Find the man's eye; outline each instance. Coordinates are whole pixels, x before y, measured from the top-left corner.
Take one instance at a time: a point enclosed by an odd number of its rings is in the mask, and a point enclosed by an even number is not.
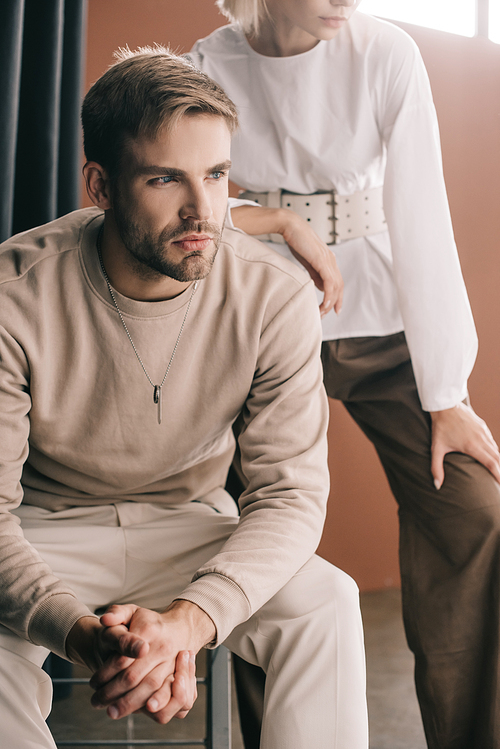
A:
[[[171,176],[162,176],[164,177],[159,177],[154,179],[152,183],[160,185],[164,184],[167,184],[173,181],[175,178]]]
[[[218,180],[222,178],[226,175],[226,172],[222,171],[215,171],[210,174],[210,177],[214,179]]]

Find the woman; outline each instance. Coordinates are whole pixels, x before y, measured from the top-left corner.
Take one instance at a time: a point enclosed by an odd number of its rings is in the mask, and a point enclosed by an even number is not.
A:
[[[343,313],[330,312],[323,317],[325,386],[330,397],[340,399],[376,447],[398,504],[401,527],[400,553],[404,615],[407,637],[416,659],[416,683],[428,744],[433,749],[465,749],[500,746],[497,683],[499,641],[498,588],[500,466],[498,449],[486,426],[464,402],[477,348],[474,326],[455,247],[442,172],[438,128],[428,79],[416,44],[399,28],[356,11],[360,0],[218,0],[219,6],[232,22],[196,44],[190,55],[195,63],[220,83],[238,106],[242,128],[234,140],[232,179],[265,204],[282,206],[273,210],[243,206],[233,210],[233,223],[250,233],[275,232],[301,237],[294,249],[300,253],[308,227],[290,229],[282,208],[297,206],[317,233],[336,238],[335,252],[345,285]],[[326,212],[328,204],[343,220],[333,223]],[[279,252],[288,252],[286,245],[272,244]]]

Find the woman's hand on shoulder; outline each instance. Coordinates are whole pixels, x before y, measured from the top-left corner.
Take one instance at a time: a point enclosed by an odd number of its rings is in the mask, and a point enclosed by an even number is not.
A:
[[[295,258],[306,268],[318,289],[324,292],[324,297],[320,309],[321,316],[326,315],[332,309],[338,314],[342,308],[344,285],[342,277],[338,268],[335,255],[307,223],[304,219],[293,212],[286,209],[282,209],[286,215],[283,222],[281,233]]]

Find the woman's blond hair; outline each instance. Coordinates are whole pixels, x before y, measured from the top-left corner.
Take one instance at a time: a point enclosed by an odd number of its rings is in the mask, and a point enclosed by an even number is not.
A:
[[[266,0],[216,0],[216,4],[219,8],[222,14],[226,16],[230,21],[238,23],[246,34],[258,33],[260,23],[264,16],[268,15]]]

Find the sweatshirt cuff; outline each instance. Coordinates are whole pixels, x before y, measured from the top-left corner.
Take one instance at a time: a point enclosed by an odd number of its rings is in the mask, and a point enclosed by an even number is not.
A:
[[[207,647],[214,648],[220,645],[229,635],[236,626],[245,621],[251,616],[252,612],[250,604],[242,589],[233,581],[225,576],[213,573],[208,573],[194,580],[176,599],[189,601],[200,607],[214,622],[216,629],[216,635],[214,639]]]
[[[96,618],[90,609],[71,595],[66,593],[59,593],[51,596],[43,601],[32,616],[29,626],[28,633],[31,643],[45,647],[62,658],[68,660],[65,645],[67,636],[74,625],[80,618],[90,616]]]

